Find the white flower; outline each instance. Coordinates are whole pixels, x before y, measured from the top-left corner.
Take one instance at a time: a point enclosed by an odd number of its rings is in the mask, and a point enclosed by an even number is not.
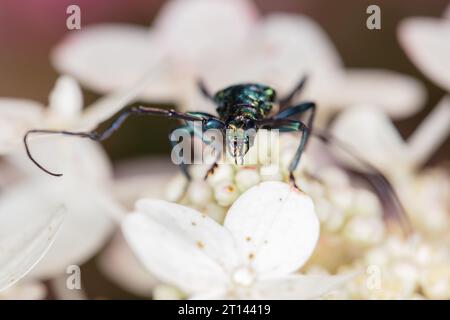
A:
[[[74,76],[87,86],[101,92],[108,92],[135,82],[148,70],[153,76],[142,97],[154,101],[175,102],[187,110],[205,110],[214,112],[212,104],[199,94],[196,82],[200,76],[213,91],[234,83],[250,81],[265,83],[272,86],[282,95],[292,89],[303,75],[307,74],[310,80],[303,95],[303,99],[312,99],[320,104],[319,118],[325,119],[332,113],[349,104],[360,103],[374,103],[394,117],[402,117],[412,114],[420,108],[424,97],[424,89],[415,79],[395,73],[381,70],[346,70],[334,46],[319,26],[305,16],[279,13],[261,17],[251,1],[243,0],[172,0],[165,5],[156,19],[151,29],[132,25],[115,24],[99,25],[85,28],[80,32],[72,33],[53,52],[53,63],[58,70]]]
[[[122,91],[114,92],[99,99],[91,105],[83,109],[83,99],[81,90],[78,84],[73,78],[64,75],[59,77],[49,97],[49,106],[46,108],[38,102],[24,99],[14,98],[0,98],[0,155],[7,155],[23,148],[23,137],[27,130],[34,129],[47,129],[81,131],[86,131],[93,130],[98,124],[112,116],[118,111],[134,100],[145,87],[151,76],[147,75],[141,78],[139,82],[131,84]]]
[[[413,234],[409,237],[402,239],[393,235],[388,236],[382,244],[367,251],[362,258],[356,260],[354,266],[360,270],[362,264],[366,266],[368,272],[347,284],[345,292],[353,299],[414,299],[420,296],[431,299],[448,299],[450,295],[450,269],[449,265],[450,253],[447,246],[442,244],[441,239],[438,243],[427,242],[417,234]]]
[[[32,101],[23,99],[1,98],[0,101],[0,155],[8,153],[18,145],[27,129],[31,128],[39,124],[42,117],[43,108],[39,103]]]
[[[387,115],[374,106],[366,105],[363,105],[350,108],[342,112],[332,124],[330,132],[350,147],[352,152],[361,157],[376,167],[386,175],[393,176],[405,171],[411,170],[413,160],[409,156],[406,143]],[[343,152],[336,152],[340,157],[347,162],[359,168],[367,170],[358,163],[354,158]]]
[[[117,24],[105,24],[84,28],[78,37],[71,35],[57,47],[52,56],[52,60],[57,69],[74,76],[84,84],[98,91],[105,92],[121,88],[139,80],[145,71],[151,70],[153,81],[147,86],[144,96],[154,100],[172,101],[177,98],[179,90],[187,83],[193,80],[198,64],[203,65],[209,56],[226,55],[236,47],[235,41],[240,43],[251,29],[257,14],[256,10],[249,1],[241,0],[217,1],[190,0],[188,1],[171,1],[166,4],[157,18],[152,29],[135,25]]]
[[[450,93],[450,73],[446,71],[450,69],[450,4],[441,19],[429,17],[414,17],[406,19],[401,23],[398,29],[398,34],[399,40],[408,56],[419,69],[430,79],[440,87]],[[450,96],[447,94],[435,108],[431,116],[428,116],[429,121],[424,122],[422,126],[410,137],[409,142],[413,158],[419,158],[423,164],[429,154],[443,141],[447,138],[450,129]]]
[[[222,298],[260,298],[297,299],[316,298],[349,279],[348,274],[339,277],[329,276],[303,276],[294,273],[307,261],[314,249],[319,235],[319,224],[310,198],[286,184],[277,182],[266,182],[251,188],[236,201],[230,208],[222,226],[206,216],[190,208],[160,200],[143,199],[137,202],[135,211],[123,221],[123,232],[128,243],[147,269],[164,282],[180,289],[191,298],[215,299]]]
[[[173,175],[173,169],[169,167],[170,158],[156,159],[152,157],[151,159],[140,159],[128,160],[123,163],[120,163],[115,167],[114,194],[125,207],[131,210],[136,200],[140,198],[148,198],[163,199],[167,186],[169,190],[174,191],[178,185],[173,188],[168,184]],[[122,232],[117,232],[104,250],[100,254],[97,260],[97,264],[101,272],[119,286],[136,295],[149,298],[155,295],[154,290],[159,281],[144,268],[133,253],[123,237]],[[184,177],[179,176],[185,183]]]
[[[39,222],[62,206],[66,213],[66,218],[49,250],[31,272],[28,279],[48,279],[64,273],[69,264],[82,264],[101,248],[115,227],[114,220],[120,219],[122,208],[111,194],[112,174],[110,162],[99,145],[87,140],[58,136],[40,136],[30,137],[29,144],[31,151],[37,160],[52,171],[63,172],[64,176],[57,178],[49,176],[36,167],[26,156],[22,141],[24,131],[33,127],[44,128],[70,128],[79,125],[78,119],[84,117],[82,113],[82,97],[79,87],[73,79],[62,77],[58,81],[50,96],[50,108],[46,110],[42,109],[35,123],[23,127],[11,137],[8,150],[4,160],[19,173],[20,178],[9,183],[0,197],[0,217],[11,220],[17,219],[22,223],[2,224],[11,234],[16,234],[15,242],[9,242],[8,247],[31,245],[32,238],[20,237],[28,226],[47,228],[52,224],[50,219],[46,225]],[[29,253],[31,257],[40,251]],[[3,101],[6,105],[9,101]],[[4,105],[0,105],[1,111]]]
[[[444,168],[430,168],[424,170],[413,176],[397,184],[398,191],[411,220],[415,228],[430,239],[445,241],[444,237],[448,234],[450,227],[450,172]]]
[[[29,172],[24,179],[11,185],[0,195],[0,215],[7,217],[20,217],[22,224],[8,226],[9,230],[18,234],[23,232],[24,224],[33,224],[33,221],[47,215],[50,210],[63,206],[67,214],[66,218],[49,251],[32,272],[34,278],[49,278],[64,272],[69,264],[81,264],[91,257],[104,243],[109,237],[114,228],[114,220],[120,217],[122,210],[108,190],[110,176],[108,170],[109,164],[96,146],[87,141],[74,140],[68,141],[60,141],[59,147],[54,141],[46,140],[44,146],[42,141],[34,141],[33,148],[36,154],[42,155],[52,167],[61,168],[65,175],[59,178],[49,176],[35,168],[32,163],[20,163],[19,156],[9,158],[10,161],[14,160],[22,172]]]
[[[130,249],[121,232],[118,232],[108,244],[105,250],[103,250],[97,260],[97,264],[101,272],[110,280],[126,290],[136,295],[149,298],[152,297],[153,291],[155,287],[159,282],[154,276],[149,273],[136,257]]]
[[[355,153],[390,177],[395,177],[405,173],[413,172],[422,166],[445,140],[450,132],[450,98],[446,97],[440,102],[412,134],[406,142],[387,115],[373,105],[364,105],[351,107],[340,114],[331,126],[331,132],[348,146]],[[346,161],[358,166],[357,162],[349,156],[341,155]]]
[[[415,227],[431,236],[444,235],[450,224],[449,211],[448,180],[448,170],[418,170],[426,162],[434,151],[447,138],[450,128],[450,102],[448,98],[443,100],[421,124],[406,142],[385,113],[368,106],[351,108],[341,113],[332,125],[331,132],[352,149],[353,152],[376,167],[387,176],[397,192],[405,208]],[[346,155],[338,153],[341,159],[352,165],[359,166],[355,161]]]
[[[6,289],[14,284],[22,278],[41,260],[48,250],[55,239],[57,232],[60,228],[64,217],[64,210],[60,207],[54,207],[42,204],[40,208],[33,207],[34,210],[42,210],[42,214],[32,215],[26,217],[9,210],[12,204],[0,204],[0,291]]]
[[[42,300],[46,298],[47,292],[45,285],[39,282],[28,282],[30,283],[18,284],[0,292],[0,300]]]
[[[332,270],[339,262],[350,263],[352,258],[359,255],[367,248],[378,243],[384,231],[381,206],[377,197],[371,192],[351,184],[349,177],[344,170],[332,166],[321,158],[323,150],[314,150],[317,145],[311,144],[312,149],[309,148],[302,158],[302,163],[294,173],[297,185],[313,199],[321,224],[321,240],[315,252],[315,261]],[[205,184],[203,179],[209,166],[190,166],[194,184],[190,185],[181,173],[171,176],[168,169],[165,177],[159,178],[164,171],[157,162],[146,160],[125,164],[123,172],[133,171],[136,177],[125,177],[120,184],[121,195],[128,189],[126,200],[127,207],[139,198],[159,198],[179,203],[195,209],[222,224],[230,205],[248,188],[264,180],[289,181],[287,168],[298,146],[298,138],[287,133],[280,141],[280,154],[287,155],[288,161],[280,162],[276,169],[277,175],[262,175],[266,157],[250,166],[238,166],[221,163],[207,179],[214,197],[205,198],[205,203],[194,202],[185,191],[198,183]],[[256,141],[268,144],[267,139],[260,139],[260,135],[265,135],[265,130],[259,130],[255,140],[255,146],[251,148],[249,153],[264,150],[272,153],[269,145],[259,145],[256,150]],[[352,226],[358,229],[358,224],[362,224],[367,232],[353,232]],[[160,191],[163,184],[167,190],[165,195]],[[331,257],[341,256],[336,259]],[[371,237],[367,234],[376,235]]]
[[[450,93],[450,75],[448,71],[450,68],[450,16],[448,12],[450,12],[450,5],[442,19],[430,17],[414,17],[405,19],[400,25],[398,31],[399,40],[408,56],[421,71],[443,89]]]

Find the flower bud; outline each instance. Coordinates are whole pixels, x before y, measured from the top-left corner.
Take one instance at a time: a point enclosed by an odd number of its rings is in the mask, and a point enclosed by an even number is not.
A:
[[[214,195],[219,205],[225,207],[230,205],[238,198],[239,194],[238,187],[237,189],[236,185],[230,182],[222,182],[215,186],[214,191]]]
[[[175,202],[180,200],[183,196],[188,184],[187,180],[184,176],[180,174],[181,175],[177,175],[173,178],[172,178],[165,189],[165,199],[169,201]]]
[[[271,164],[269,165],[261,166],[260,169],[260,174],[261,180],[266,181],[282,181],[283,179],[282,173],[281,170],[277,164]]]
[[[450,299],[450,267],[448,263],[442,263],[426,269],[422,273],[420,281],[422,289],[426,297],[432,299]]]
[[[230,164],[221,164],[216,167],[212,173],[208,175],[207,180],[207,181],[211,186],[215,186],[221,182],[228,181],[232,181],[234,173],[233,168]]]
[[[351,219],[346,225],[344,229],[344,235],[348,240],[364,245],[370,245],[378,243],[382,240],[385,232],[383,221],[377,218],[373,217],[367,217],[355,215]]]
[[[207,204],[211,199],[212,195],[212,191],[209,185],[203,180],[198,180],[196,181],[192,181],[189,185],[187,192],[187,195],[189,200],[193,205],[197,206],[201,206]]]
[[[238,170],[235,177],[235,181],[238,188],[240,192],[243,192],[247,190],[251,187],[259,183],[260,181],[260,177],[258,172],[256,168],[243,168],[245,169]]]
[[[349,210],[348,214],[353,214],[362,215],[368,217],[374,217],[381,218],[383,210],[379,201],[377,197],[371,192],[367,190],[363,189],[354,189],[353,194],[353,202]]]

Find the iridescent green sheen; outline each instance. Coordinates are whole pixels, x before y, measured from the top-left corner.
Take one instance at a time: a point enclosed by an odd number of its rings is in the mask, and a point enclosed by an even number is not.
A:
[[[259,84],[249,84],[245,84],[230,86],[220,91],[213,97],[217,105],[217,111],[220,117],[226,121],[234,119],[238,120],[244,118],[254,120],[259,120],[268,115],[272,108],[272,105],[275,100],[276,96],[275,90],[267,86]]]

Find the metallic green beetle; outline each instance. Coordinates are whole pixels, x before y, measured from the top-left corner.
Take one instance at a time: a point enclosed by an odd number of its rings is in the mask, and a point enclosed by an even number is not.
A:
[[[350,172],[363,178],[368,181],[380,198],[386,217],[394,216],[406,230],[410,229],[404,210],[395,192],[387,179],[369,163],[349,150],[346,145],[328,133],[317,129],[312,130],[316,106],[313,102],[304,102],[292,106],[292,101],[304,86],[307,77],[303,77],[288,95],[281,99],[277,99],[275,90],[265,85],[251,83],[229,86],[212,96],[201,81],[198,87],[205,97],[215,104],[218,116],[203,112],[189,112],[185,113],[174,110],[170,110],[148,107],[141,104],[134,104],[123,108],[114,118],[111,124],[104,130],[100,130],[101,124],[91,132],[79,132],[39,129],[29,130],[24,137],[24,142],[27,154],[34,164],[47,173],[54,176],[59,176],[63,174],[50,172],[38,163],[32,156],[29,150],[27,139],[30,134],[39,133],[45,133],[77,136],[97,141],[105,140],[112,135],[131,114],[167,117],[182,120],[184,124],[174,129],[169,136],[172,145],[178,143],[170,138],[175,130],[182,128],[186,129],[192,137],[197,134],[193,124],[197,121],[201,123],[202,131],[218,128],[226,138],[226,147],[230,155],[234,158],[236,163],[243,158],[253,144],[252,138],[247,132],[262,129],[277,129],[281,132],[297,131],[302,133],[298,148],[289,166],[290,179],[292,184],[296,187],[293,173],[299,163],[302,153],[311,134],[317,137],[326,144],[332,144],[352,156],[369,170],[365,171],[347,170]],[[186,164],[182,162],[180,166],[185,176],[191,180]],[[217,165],[215,162],[205,177],[214,170]],[[275,104],[280,107],[277,113],[272,112]],[[308,112],[305,123],[299,119]]]
[[[78,136],[98,141],[104,140],[111,136],[131,114],[160,116],[183,120],[185,124],[174,129],[184,128],[192,135],[196,134],[194,129],[193,122],[200,121],[202,125],[202,130],[220,129],[226,138],[227,150],[237,163],[239,158],[241,163],[244,156],[252,146],[254,139],[247,133],[251,130],[257,130],[262,128],[271,129],[277,129],[281,132],[292,131],[301,131],[302,135],[297,151],[289,167],[290,177],[293,182],[293,172],[297,167],[309,136],[314,118],[315,106],[314,102],[304,102],[294,106],[290,106],[294,97],[304,86],[306,78],[303,78],[290,94],[277,101],[275,90],[265,85],[253,83],[234,85],[219,91],[215,95],[211,95],[202,82],[199,82],[199,88],[205,97],[215,104],[218,116],[202,112],[190,112],[184,113],[176,111],[149,107],[139,104],[133,104],[122,109],[117,115],[111,125],[102,131],[95,129],[89,132],[78,132],[34,129],[28,131],[23,138],[28,156],[40,169],[53,176],[59,176],[63,174],[50,172],[38,163],[32,156],[28,147],[27,139],[30,134],[37,133],[49,133]],[[305,111],[310,111],[306,124],[298,119]],[[181,163],[181,168],[186,177],[191,179],[185,163]],[[273,106],[276,102],[280,107],[278,113],[270,116]],[[214,164],[208,173],[212,171],[217,164]]]

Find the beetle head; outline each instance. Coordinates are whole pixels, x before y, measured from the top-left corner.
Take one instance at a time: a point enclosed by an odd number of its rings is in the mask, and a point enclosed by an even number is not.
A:
[[[238,158],[240,164],[243,164],[243,159],[252,145],[253,145],[255,134],[256,136],[256,129],[253,120],[236,118],[231,121],[227,124],[226,131],[226,137],[227,149],[230,155],[235,159],[235,163],[238,164]]]

